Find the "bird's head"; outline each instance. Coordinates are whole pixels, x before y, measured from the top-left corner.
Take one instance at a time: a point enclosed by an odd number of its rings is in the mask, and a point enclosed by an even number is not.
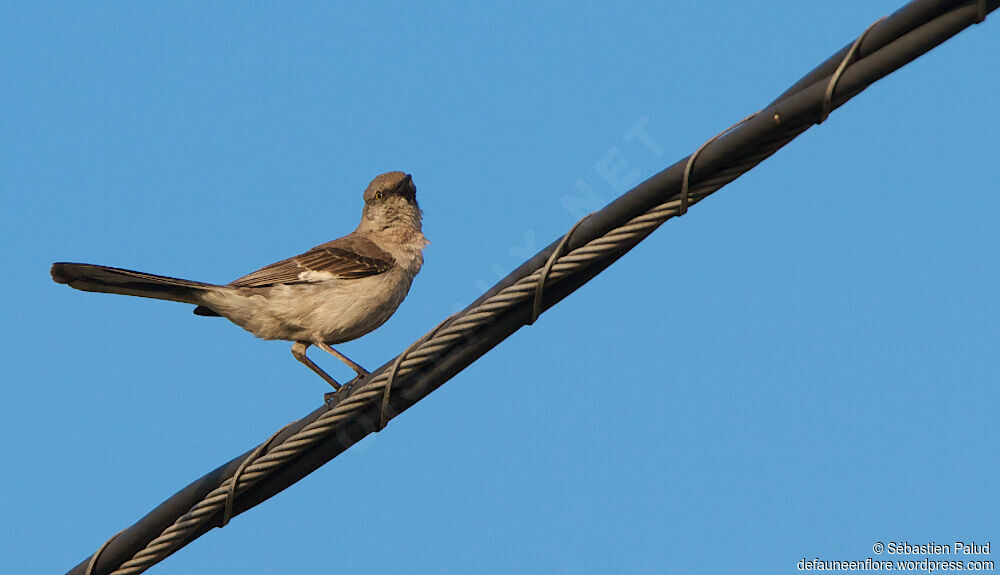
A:
[[[374,178],[364,192],[365,205],[361,222],[358,227],[359,231],[379,233],[409,233],[421,231],[421,212],[416,199],[416,188],[409,174],[397,170],[381,174]]]

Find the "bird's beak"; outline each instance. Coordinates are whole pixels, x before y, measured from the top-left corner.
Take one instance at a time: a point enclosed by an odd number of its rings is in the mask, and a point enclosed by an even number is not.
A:
[[[394,190],[402,194],[410,197],[415,196],[415,188],[412,183],[412,177],[410,174],[406,174],[404,178],[399,182]]]

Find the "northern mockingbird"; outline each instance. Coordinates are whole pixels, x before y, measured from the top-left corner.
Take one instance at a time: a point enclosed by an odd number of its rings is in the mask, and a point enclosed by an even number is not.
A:
[[[356,230],[346,236],[317,246],[300,255],[271,264],[225,285],[217,285],[89,264],[55,263],[50,270],[54,281],[82,290],[153,298],[195,304],[194,313],[203,316],[223,316],[261,339],[293,341],[292,355],[338,390],[341,385],[306,356],[307,347],[314,345],[337,357],[357,372],[356,381],[369,372],[330,346],[362,337],[386,322],[404,299],[423,262],[422,250],[428,243],[421,231],[421,213],[415,197],[416,189],[409,174],[395,171],[378,175],[365,189],[362,219]]]

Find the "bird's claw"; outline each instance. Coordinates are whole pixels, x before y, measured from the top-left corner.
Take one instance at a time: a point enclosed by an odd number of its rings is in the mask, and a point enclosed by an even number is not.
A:
[[[351,380],[338,387],[336,391],[324,393],[324,400],[328,407],[332,407],[338,403],[342,395],[348,395],[352,391],[354,386],[360,381],[370,375],[370,372],[365,371],[361,371]]]
[[[370,375],[370,373],[366,371],[357,372],[357,376],[345,384],[346,387],[353,387],[357,383],[366,377]]]

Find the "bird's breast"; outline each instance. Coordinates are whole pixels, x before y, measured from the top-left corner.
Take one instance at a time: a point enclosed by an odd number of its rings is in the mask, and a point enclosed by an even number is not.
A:
[[[264,288],[245,288],[226,296],[224,301],[214,301],[210,307],[260,338],[335,344],[359,338],[385,323],[397,309],[407,294],[413,278],[404,268],[397,267],[382,274],[351,280],[331,278],[303,283],[277,285]]]

